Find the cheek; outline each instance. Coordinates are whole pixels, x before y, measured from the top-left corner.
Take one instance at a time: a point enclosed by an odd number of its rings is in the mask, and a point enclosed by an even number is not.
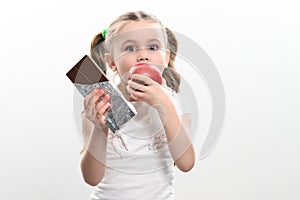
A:
[[[128,75],[128,71],[131,69],[134,64],[132,64],[132,63],[120,60],[117,64],[116,62],[117,65],[118,73],[121,79],[126,80],[127,80]]]
[[[169,59],[169,54],[166,52],[161,53],[162,55],[162,57],[164,64],[168,64],[168,59],[169,61],[168,57]]]
[[[135,66],[136,60],[134,59],[130,56],[122,56],[118,61],[118,65],[119,67],[122,71],[126,71],[130,69],[134,64]]]
[[[152,62],[157,64],[162,68],[168,64],[167,62],[166,55],[164,52],[160,52],[160,53],[155,55],[155,57],[153,57]]]

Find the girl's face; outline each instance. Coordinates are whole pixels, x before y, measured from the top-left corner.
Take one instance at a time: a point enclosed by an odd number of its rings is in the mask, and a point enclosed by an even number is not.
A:
[[[106,59],[109,63],[110,67],[113,71],[117,71],[122,81],[127,83],[128,75],[128,71],[134,66],[140,63],[149,63],[157,66],[162,72],[164,68],[167,64],[169,60],[169,56],[170,52],[166,49],[167,39],[164,31],[159,24],[143,20],[144,21],[132,21],[124,23],[122,27],[119,30],[112,43],[111,53],[106,55]]]

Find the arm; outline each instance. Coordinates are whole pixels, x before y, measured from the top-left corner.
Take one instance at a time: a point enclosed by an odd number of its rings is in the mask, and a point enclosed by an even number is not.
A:
[[[143,101],[156,108],[159,114],[160,118],[163,123],[167,138],[171,155],[177,167],[182,171],[186,172],[192,169],[195,163],[195,153],[193,145],[188,135],[190,128],[190,118],[186,117],[180,118],[172,101],[168,94],[164,90],[162,87],[148,77],[138,74],[133,74],[132,79],[143,82],[147,85],[142,85],[134,81],[128,81],[127,92],[132,95],[129,97],[137,101]]]
[[[105,170],[106,153],[107,139],[106,135],[102,129],[95,126],[89,121],[83,112],[82,121],[82,128],[84,144],[84,148],[82,152],[82,156],[80,165],[83,178],[86,183],[93,186],[97,185],[102,179],[104,174]]]
[[[189,117],[185,116],[181,119],[178,115],[175,107],[169,98],[168,101],[170,101],[165,103],[167,104],[157,107],[157,109],[161,119],[164,123],[164,127],[169,145],[170,152],[177,167],[182,171],[186,172],[190,171],[193,167],[195,163],[195,153],[193,145],[188,135],[188,132],[190,128],[190,121],[191,121]]]
[[[93,186],[97,185],[102,179],[105,171],[106,151],[107,142],[108,128],[105,124],[105,119],[106,111],[110,108],[109,99],[110,98],[107,94],[102,101],[99,101],[99,98],[104,94],[104,90],[95,89],[92,93],[85,97],[84,102],[84,111],[82,115],[82,132],[83,136],[84,148],[82,152],[81,167],[82,174],[84,179],[86,183]]]

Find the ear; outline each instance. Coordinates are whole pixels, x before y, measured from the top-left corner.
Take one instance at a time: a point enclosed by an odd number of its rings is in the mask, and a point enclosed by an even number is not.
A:
[[[167,66],[168,66],[170,58],[170,51],[168,48],[165,53],[165,62]]]
[[[105,53],[105,57],[104,55],[105,60],[108,64],[110,68],[113,72],[117,71],[117,66],[115,64],[115,62],[114,62],[112,57],[111,54],[107,53]]]

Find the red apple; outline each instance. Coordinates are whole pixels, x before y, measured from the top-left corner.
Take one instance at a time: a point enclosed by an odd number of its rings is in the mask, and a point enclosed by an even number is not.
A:
[[[149,64],[145,63],[141,63],[134,66],[129,70],[129,79],[131,79],[131,76],[134,74],[140,74],[148,76],[150,78],[160,84],[162,84],[163,78],[162,80],[162,75],[160,71],[156,66]]]

